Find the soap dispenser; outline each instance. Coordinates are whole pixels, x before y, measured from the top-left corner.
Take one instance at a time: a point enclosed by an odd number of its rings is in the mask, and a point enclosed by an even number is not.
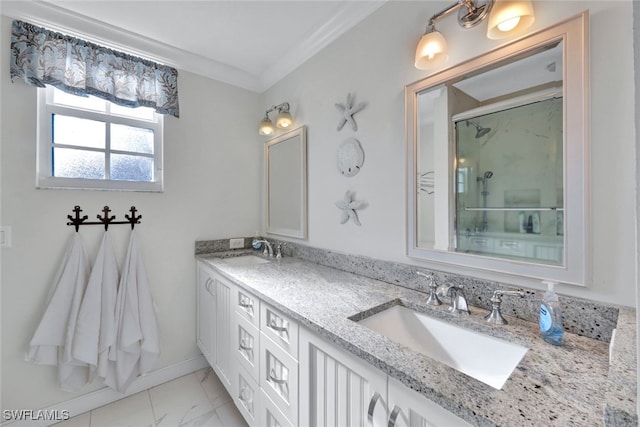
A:
[[[261,249],[262,247],[262,241],[261,243],[262,238],[259,235],[257,231],[256,231],[255,235],[252,241],[252,246],[253,250],[257,251]]]
[[[549,281],[543,281],[542,283],[547,285],[547,290],[544,294],[542,303],[540,307],[540,311],[539,324],[541,336],[548,343],[558,346],[562,345],[563,337],[564,333],[562,317],[562,313],[557,294],[554,291],[555,282]]]

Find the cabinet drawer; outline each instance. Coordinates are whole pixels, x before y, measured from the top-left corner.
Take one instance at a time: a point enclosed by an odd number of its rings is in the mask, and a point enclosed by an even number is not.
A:
[[[544,260],[562,263],[563,255],[563,247],[556,245],[535,245],[532,256],[539,260]]]
[[[297,360],[298,358],[298,323],[262,301],[260,308],[261,314],[261,322],[260,331],[270,338],[292,356]]]
[[[234,315],[234,329],[232,339],[232,350],[233,354],[232,359],[234,359],[243,367],[244,367],[253,380],[257,382],[259,378],[259,363],[258,359],[260,354],[259,349],[259,342],[260,338],[258,329],[237,311]]]
[[[520,240],[508,239],[498,239],[495,244],[494,251],[495,253],[500,254],[510,255],[517,256],[526,256],[526,242]]]
[[[258,425],[262,427],[295,427],[265,393],[261,397],[260,407],[258,417]]]
[[[235,304],[235,310],[243,316],[257,328],[259,327],[260,300],[248,292],[243,289],[238,287],[236,297],[234,302]]]
[[[235,386],[233,398],[236,405],[243,417],[250,426],[255,426],[259,425],[256,420],[261,398],[260,389],[258,385],[247,373],[240,365],[236,365],[236,369]]]
[[[260,379],[259,384],[262,389],[272,400],[287,418],[296,424],[298,415],[298,364],[296,360],[267,336],[263,333],[260,334],[260,347],[261,351],[260,362]]]
[[[493,251],[493,240],[489,238],[483,237],[471,237],[468,242],[469,246],[469,250],[474,251]]]

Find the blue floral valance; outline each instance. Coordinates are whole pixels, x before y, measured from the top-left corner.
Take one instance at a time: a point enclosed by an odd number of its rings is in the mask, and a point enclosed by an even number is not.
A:
[[[116,51],[79,39],[48,30],[28,23],[15,20],[12,24],[11,53],[10,72],[12,81],[19,78],[31,85],[42,87],[48,84],[66,92],[83,96],[92,95],[123,106],[134,107],[142,106],[154,108],[158,113],[179,117],[179,108],[176,69],[147,60]]]

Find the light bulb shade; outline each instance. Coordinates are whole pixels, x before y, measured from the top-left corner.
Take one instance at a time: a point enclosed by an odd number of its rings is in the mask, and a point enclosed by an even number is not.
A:
[[[284,129],[289,128],[292,124],[293,120],[291,114],[287,111],[281,111],[278,115],[276,119],[276,126],[279,128]]]
[[[415,57],[415,67],[422,70],[434,68],[446,62],[448,58],[447,51],[447,42],[441,33],[436,30],[434,30],[424,34],[417,45]]]
[[[273,124],[269,118],[265,117],[260,123],[259,128],[259,134],[262,135],[270,135],[274,133],[274,129]]]
[[[535,22],[532,0],[513,1],[509,0],[496,0],[492,7],[489,17],[487,33],[487,37],[494,40],[514,36],[521,34]]]

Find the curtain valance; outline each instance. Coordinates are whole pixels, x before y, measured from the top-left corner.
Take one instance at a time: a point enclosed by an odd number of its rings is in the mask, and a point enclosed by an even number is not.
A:
[[[100,46],[93,43],[35,26],[26,22],[15,20],[12,25],[10,74],[13,82],[17,77],[34,86],[43,87],[48,84],[66,92],[83,96],[92,95],[123,106],[134,107],[142,106],[154,108],[158,113],[179,117],[179,108],[177,82],[177,69]]]

